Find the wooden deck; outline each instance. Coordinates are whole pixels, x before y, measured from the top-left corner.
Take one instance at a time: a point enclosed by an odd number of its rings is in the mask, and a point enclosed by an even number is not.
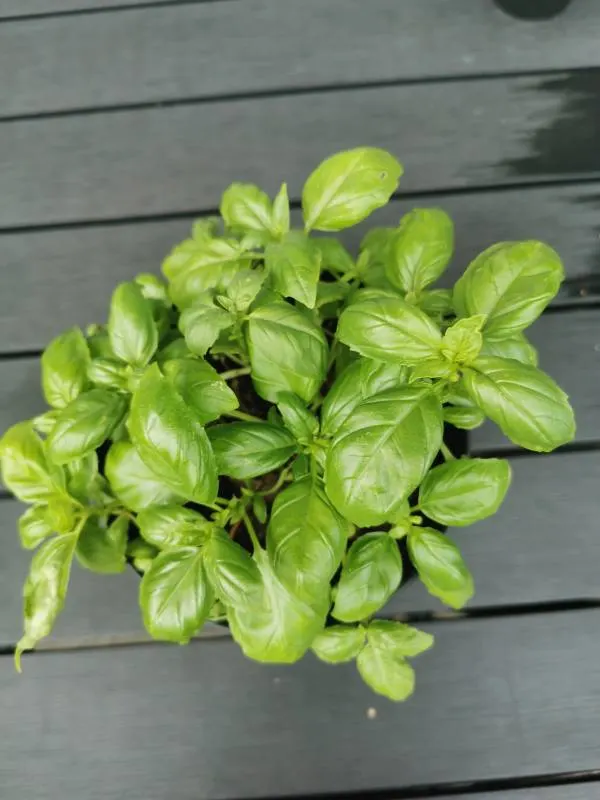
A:
[[[464,617],[438,620],[433,600],[411,581],[391,601],[389,611],[413,615],[437,636],[436,648],[418,663],[416,695],[399,706],[375,697],[361,683],[353,666],[328,668],[309,656],[293,667],[264,667],[246,661],[224,631],[183,648],[148,642],[138,615],[136,575],[97,576],[75,571],[66,609],[45,649],[25,658],[23,676],[15,675],[10,651],[20,631],[20,589],[30,557],[19,550],[15,526],[21,507],[4,495],[0,500],[0,654],[0,798],[32,800],[224,800],[329,795],[383,798],[464,797],[473,800],[590,800],[600,792],[600,2],[576,0],[558,17],[542,21],[519,21],[483,0],[0,0],[0,429],[41,409],[38,356],[48,339],[69,325],[104,319],[114,282],[157,267],[196,215],[209,214],[231,180],[252,180],[271,192],[286,178],[297,210],[301,182],[319,160],[338,149],[364,144],[386,147],[406,164],[401,193],[375,220],[391,225],[412,205],[443,205],[456,219],[458,238],[454,276],[477,251],[499,239],[540,238],[559,249],[569,277],[552,307],[531,331],[543,363],[570,393],[578,418],[577,441],[550,457],[514,452],[491,426],[472,433],[471,452],[509,454],[516,481],[498,517],[454,534],[475,574],[478,591]],[[347,244],[356,246],[362,231],[348,232]]]

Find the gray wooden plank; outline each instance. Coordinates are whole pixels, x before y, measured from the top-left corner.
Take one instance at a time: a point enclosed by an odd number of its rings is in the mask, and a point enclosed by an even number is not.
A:
[[[76,13],[104,9],[117,8],[121,6],[149,5],[158,4],[163,5],[170,2],[181,2],[181,0],[0,0],[0,18],[22,17],[61,13]]]
[[[285,178],[292,197],[298,198],[304,179],[321,159],[337,150],[366,143],[387,148],[401,157],[407,166],[402,192],[446,190],[600,175],[600,152],[595,145],[600,71],[583,77],[575,73],[563,76],[425,84],[209,103],[7,123],[0,126],[0,228],[188,212],[215,207],[224,188],[233,180],[253,181],[272,193]]]
[[[41,348],[59,331],[72,324],[84,325],[105,319],[110,295],[117,282],[143,271],[156,271],[163,257],[175,243],[187,235],[190,220],[177,220],[0,234],[0,298],[6,298],[0,305],[0,352],[16,352]],[[356,252],[362,236],[370,225],[396,225],[399,217],[414,205],[440,205],[454,217],[456,229],[456,251],[453,263],[442,283],[449,285],[476,254],[495,241],[537,238],[546,241],[557,249],[564,261],[567,277],[557,301],[563,304],[598,299],[600,291],[600,216],[600,184],[533,188],[444,196],[435,200],[397,201],[375,214],[365,223],[342,233],[342,238],[352,252]]]
[[[436,624],[432,628],[437,638],[435,649],[416,660],[417,692],[405,705],[395,705],[370,693],[361,683],[353,665],[326,667],[310,657],[291,667],[258,665],[245,660],[232,642],[194,643],[187,648],[162,646],[37,655],[24,659],[24,676],[14,676],[9,658],[0,663],[0,691],[3,701],[0,744],[3,789],[7,797],[76,800],[160,800],[167,796],[179,800],[272,797],[362,791],[598,768],[599,745],[600,617],[594,611]]]
[[[0,27],[0,73],[11,77],[0,88],[0,109],[3,116],[83,108],[330,85],[509,72],[600,66],[597,42],[600,35],[600,10],[594,0],[578,0],[560,17],[530,26],[503,13],[489,0],[405,0],[400,5],[394,0],[330,0],[325,4],[320,0],[246,0],[234,3],[215,2],[124,10],[111,13],[29,20]]]
[[[589,800],[600,795],[600,785],[595,782],[587,782],[578,784],[566,784],[540,787],[478,793],[443,795],[435,795],[440,800],[477,800]]]
[[[1,377],[0,390],[0,431],[4,431],[12,425],[24,419],[31,418],[44,411],[47,407],[41,392],[40,381],[40,363],[38,357],[0,362],[0,373]]]
[[[597,567],[599,557],[597,488],[600,478],[600,451],[583,453],[568,453],[552,456],[531,456],[512,459],[513,480],[507,496],[497,515],[468,527],[450,529],[448,533],[458,545],[475,578],[476,592],[468,608],[577,599],[600,600]],[[442,603],[428,593],[419,581],[410,579],[389,603],[387,610],[391,612],[416,611],[444,611]]]

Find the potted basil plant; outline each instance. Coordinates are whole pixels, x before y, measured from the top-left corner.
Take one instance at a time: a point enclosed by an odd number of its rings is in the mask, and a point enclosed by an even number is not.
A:
[[[376,617],[402,582],[401,542],[428,591],[456,610],[473,595],[473,579],[455,543],[442,532],[445,526],[466,526],[496,513],[509,487],[512,472],[506,459],[455,457],[444,438],[444,430],[476,428],[488,417],[517,445],[545,453],[573,439],[574,416],[564,392],[537,365],[537,355],[523,333],[555,296],[564,274],[560,259],[550,247],[535,241],[498,243],[473,260],[452,289],[433,288],[453,256],[453,224],[440,208],[415,208],[394,228],[374,228],[364,237],[358,254],[351,255],[332,234],[360,222],[389,201],[404,170],[387,151],[365,147],[336,154],[315,168],[302,189],[302,228],[292,227],[285,183],[273,200],[256,186],[236,182],[223,193],[219,218],[200,219],[162,263],[164,279],[145,273],[115,288],[106,325],[69,329],[49,344],[41,359],[42,388],[50,410],[7,430],[0,443],[3,484],[29,507],[18,521],[21,544],[35,552],[24,588],[24,633],[16,648],[16,661],[49,633],[64,603],[72,564],[101,573],[121,572],[130,564],[141,573],[139,600],[145,628],[156,639],[186,644],[208,620],[225,621],[245,655],[260,662],[294,663],[310,650],[328,664],[355,660],[361,676],[376,692],[401,701],[414,691],[414,672],[408,660],[431,647],[433,636],[408,625]]]

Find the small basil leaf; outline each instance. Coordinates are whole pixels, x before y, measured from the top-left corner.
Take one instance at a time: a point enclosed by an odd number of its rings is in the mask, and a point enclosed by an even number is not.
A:
[[[134,446],[129,442],[122,441],[112,445],[107,454],[105,465],[105,475],[115,496],[127,507],[136,511],[155,505],[164,505],[176,502],[180,499],[154,472],[149,469],[141,459]]]
[[[442,415],[439,401],[428,387],[416,386],[387,390],[371,397],[359,404],[338,430],[328,453],[325,473],[326,491],[334,506],[346,517],[360,527],[378,525],[388,521],[400,505],[419,484],[427,472],[439,450],[442,438]]]
[[[446,604],[456,609],[462,608],[472,596],[474,591],[473,579],[461,556],[459,549],[449,537],[429,528],[413,527],[408,536],[408,550],[410,558],[427,590]]]
[[[441,354],[450,361],[461,365],[470,364],[476,359],[480,352],[483,344],[481,328],[486,319],[481,315],[472,316],[457,321],[447,329],[443,337],[441,348]]]
[[[98,458],[96,452],[92,451],[82,458],[72,461],[67,464],[67,486],[69,495],[85,505],[91,504],[91,500],[98,492],[99,483]]]
[[[492,458],[484,459],[466,458],[439,465],[429,472],[421,485],[419,495],[419,504],[423,513],[428,517],[444,525],[455,526],[469,525],[494,514],[500,506],[508,490],[511,479],[511,469],[507,460]]]
[[[156,639],[184,644],[188,643],[203,625],[210,611],[214,597],[203,566],[202,550],[189,547],[160,553],[153,561],[150,567],[143,577],[140,586],[140,604],[145,627],[152,637]]]
[[[316,636],[311,646],[312,650],[319,659],[327,663],[334,664],[342,663],[352,660],[357,657],[365,644],[365,629],[359,626],[339,625],[332,625]]]
[[[453,305],[452,300],[452,291],[445,289],[437,289],[423,292],[419,296],[417,305],[427,314],[432,317],[443,318],[452,312]]]
[[[395,657],[389,650],[377,648],[368,644],[357,657],[357,666],[360,674],[366,684],[377,693],[382,695],[393,701],[404,701],[413,693],[415,684],[415,677],[413,668],[403,659]]]
[[[302,209],[307,230],[337,231],[359,223],[376,209],[386,204],[396,189],[403,170],[402,166],[393,156],[381,149],[363,147],[338,153],[322,162],[306,181],[302,194]]]
[[[88,386],[88,378],[86,373],[90,357],[87,343],[80,328],[74,327],[63,333],[52,341],[45,350],[41,358],[42,376],[42,387],[45,398],[49,405],[59,408],[63,408],[73,401]]]
[[[282,183],[280,189],[273,202],[271,229],[272,233],[276,236],[281,236],[286,234],[290,228],[290,213],[288,192],[286,183]]]
[[[575,423],[573,411],[566,395],[551,378],[534,366],[523,364],[511,359],[486,356],[478,359],[471,368],[465,369],[463,375],[464,386],[471,398],[484,413],[497,424],[506,436],[516,444],[534,451],[548,452],[572,440],[575,434]]]
[[[248,602],[248,598],[254,594],[261,595],[262,591],[262,581],[260,572],[257,565],[248,552],[236,542],[231,540],[224,531],[215,530],[205,544],[203,551],[207,574],[217,596],[227,606],[243,606]]]
[[[184,252],[172,254],[163,264],[163,272],[170,281],[169,292],[171,300],[178,308],[183,309],[194,305],[207,290],[215,290],[224,291],[240,267],[245,248],[233,239],[215,239],[189,240]]]
[[[485,420],[485,414],[479,408],[471,407],[453,407],[447,406],[443,408],[443,414],[444,422],[448,423],[457,428],[468,430],[472,430],[482,425]]]
[[[90,381],[96,386],[123,390],[127,388],[127,372],[125,367],[121,364],[110,359],[100,358],[95,358],[87,365],[87,375]]]
[[[149,543],[161,550],[180,547],[199,546],[205,542],[213,526],[206,518],[196,511],[179,505],[162,505],[149,507],[138,512],[136,523],[142,537]]]
[[[3,484],[19,499],[29,503],[44,503],[65,489],[65,476],[63,470],[49,461],[42,441],[34,431],[30,422],[21,422],[9,428],[0,440],[0,464]]]
[[[153,317],[151,304],[145,299],[139,286],[132,282],[120,284],[115,290],[112,297],[108,325],[108,333],[112,350],[117,358],[133,367],[142,367],[146,366],[154,354],[158,344],[158,330]]]
[[[296,443],[294,438],[288,431],[265,422],[237,422],[213,426],[208,429],[208,435],[216,460],[218,473],[240,480],[245,480],[271,472],[286,462],[296,451]]]
[[[434,636],[407,624],[386,620],[374,620],[368,624],[367,633],[368,642],[376,649],[389,651],[393,656],[402,658],[407,657],[414,657],[431,648],[434,642]]]
[[[447,380],[454,380],[457,373],[457,367],[445,359],[439,358],[428,358],[411,368],[409,383],[414,383],[415,381],[432,378],[441,378]]]
[[[127,409],[127,401],[125,397],[110,390],[97,388],[82,393],[66,408],[61,411],[47,441],[49,456],[57,464],[64,464],[75,459],[81,458],[99,447],[108,438],[124,417]]]
[[[336,318],[339,314],[340,303],[345,300],[351,289],[350,285],[339,282],[326,282],[320,281],[317,286],[317,291],[315,307],[322,310],[320,312],[322,318]]]
[[[402,561],[396,541],[386,533],[369,533],[363,535],[354,542],[347,553],[338,585],[332,616],[343,622],[359,621],[378,611],[389,599],[399,586],[402,576]]]
[[[435,208],[416,208],[402,218],[391,248],[391,257],[386,264],[386,275],[394,285],[406,293],[420,294],[422,290],[439,278],[447,266],[451,258],[454,244],[454,231],[452,221],[443,210]]]
[[[228,299],[232,302],[234,310],[240,313],[245,313],[257,296],[264,282],[266,276],[264,271],[257,269],[241,269],[233,278],[227,287],[226,294]]]
[[[198,422],[204,425],[237,408],[240,404],[235,394],[212,366],[205,361],[194,359],[174,359],[165,363],[163,369],[164,373],[193,412]]]
[[[273,288],[284,297],[290,297],[297,300],[309,308],[314,308],[321,265],[321,257],[320,252],[306,235],[298,231],[290,231],[282,241],[269,244],[265,251],[265,265],[271,277]]]
[[[213,215],[214,216],[203,217],[194,221],[191,231],[192,238],[195,243],[205,242],[217,237],[222,230],[222,221],[219,216]]]
[[[482,356],[494,356],[516,360],[522,363],[534,366],[538,366],[538,354],[536,349],[527,339],[523,333],[517,333],[510,337],[497,340],[484,338],[481,353]]]
[[[162,369],[168,361],[179,359],[195,359],[194,355],[187,345],[184,338],[176,338],[160,350],[157,354],[156,359],[161,369]]]
[[[312,240],[314,246],[318,249],[321,254],[321,263],[322,269],[327,270],[333,273],[342,275],[354,269],[355,265],[354,261],[346,249],[339,240],[333,237],[320,237]]]
[[[76,549],[76,557],[80,564],[91,571],[103,574],[113,574],[123,572],[126,565],[126,553],[129,522],[126,517],[118,517],[108,526],[101,524],[97,519],[89,519],[85,524],[79,536]]]
[[[21,546],[26,549],[34,549],[53,533],[53,530],[48,523],[46,517],[46,510],[44,506],[34,506],[27,509],[20,517],[18,521],[18,527]]]
[[[227,228],[235,232],[256,231],[270,231],[272,218],[272,204],[267,194],[254,185],[242,183],[232,183],[223,194],[220,206],[220,212]]]
[[[47,436],[53,428],[59,413],[57,409],[52,409],[41,414],[32,419],[32,427],[36,432]]]
[[[216,497],[218,480],[215,459],[206,433],[198,421],[193,411],[184,401],[167,378],[162,376],[156,364],[148,369],[132,399],[128,428],[132,441],[142,460],[168,488],[188,500],[193,500],[199,503],[212,503]]]
[[[45,517],[52,530],[60,534],[70,533],[75,525],[76,520],[75,515],[76,510],[71,499],[66,497],[59,496],[50,499],[45,511]]]
[[[159,551],[151,545],[138,537],[128,542],[126,552],[127,557],[131,559],[134,569],[144,575],[151,566]]]
[[[285,426],[294,436],[299,442],[308,443],[318,434],[319,425],[317,418],[306,408],[304,403],[295,395],[291,393],[281,393],[278,399],[277,406],[281,414]]]
[[[185,338],[186,343],[192,352],[203,357],[216,341],[221,332],[231,327],[234,322],[233,316],[228,312],[215,306],[200,304],[184,309],[179,321],[179,327]]]
[[[134,279],[135,284],[139,287],[144,298],[148,300],[154,300],[166,306],[170,305],[166,283],[152,273],[139,273]]]

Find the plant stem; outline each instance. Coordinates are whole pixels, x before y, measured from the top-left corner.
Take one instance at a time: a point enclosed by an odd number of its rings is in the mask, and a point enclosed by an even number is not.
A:
[[[252,542],[253,547],[255,551],[262,549],[258,539],[255,529],[251,520],[247,512],[245,510],[242,515],[243,520],[248,533]]]
[[[259,422],[263,423],[265,421],[260,418],[242,411],[236,410],[231,410],[233,411],[226,412],[224,416],[230,417],[236,419],[244,421],[255,422]]]
[[[259,496],[266,497],[271,495],[278,491],[289,478],[291,467],[289,467],[282,471],[277,480],[271,487],[265,490],[254,493]]]
[[[252,368],[248,367],[240,367],[240,368],[227,371],[220,374],[221,378],[226,381],[239,377],[250,374]]]
[[[456,460],[456,458],[445,443],[442,442],[440,449],[446,462]]]

